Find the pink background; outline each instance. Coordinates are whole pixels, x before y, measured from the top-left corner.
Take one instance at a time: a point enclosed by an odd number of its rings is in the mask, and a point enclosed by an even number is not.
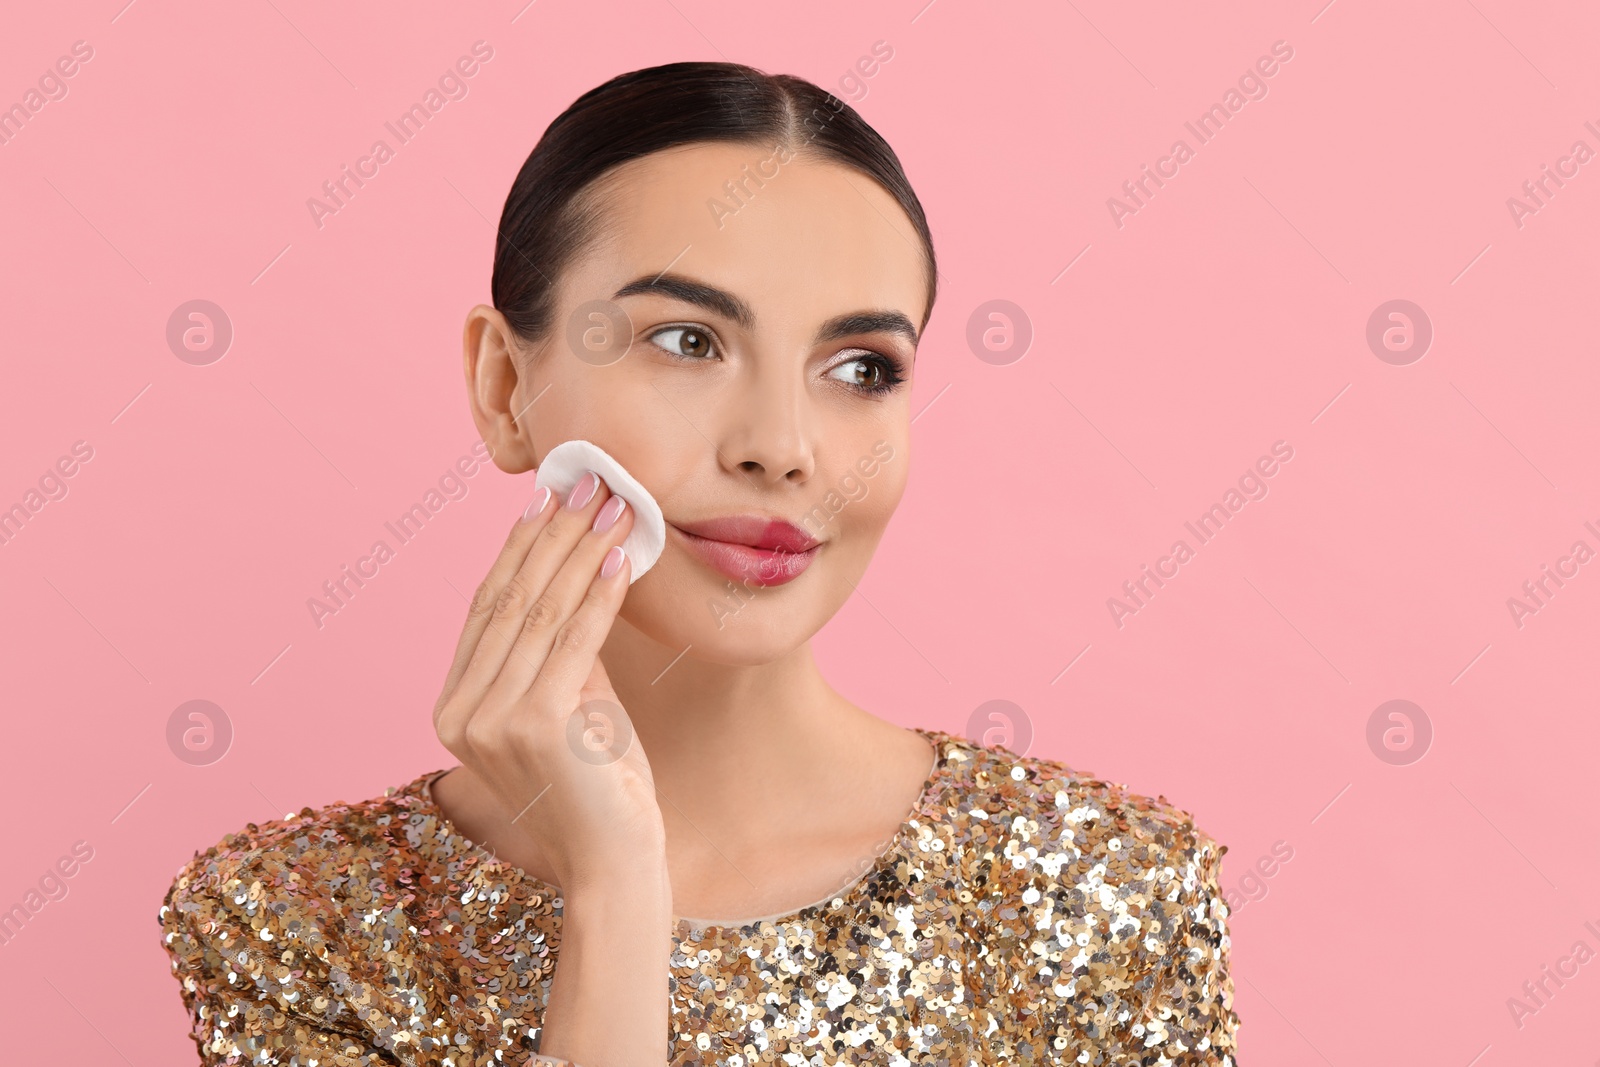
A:
[[[106,1],[19,7],[0,36],[0,105],[10,105],[79,39],[95,54],[0,152],[4,216],[0,508],[16,503],[80,439],[94,455],[0,552],[4,621],[7,829],[0,907],[10,907],[79,839],[95,855],[0,953],[7,1062],[169,1064],[195,1061],[155,918],[175,869],[224,833],[307,806],[367,797],[452,761],[428,721],[472,590],[530,484],[486,469],[319,631],[305,604],[476,442],[461,386],[460,329],[466,308],[487,298],[494,225],[513,176],[547,122],[581,92],[621,71],[672,60],[729,58],[808,77],[848,97],[898,150],[931,218],[944,279],[917,367],[912,485],[861,589],[816,643],[839,688],[892,720],[965,732],[975,707],[999,698],[1019,705],[1035,733],[1029,750],[1173,799],[1227,846],[1228,891],[1281,840],[1294,857],[1254,883],[1231,923],[1243,1063],[1592,1063],[1599,1057],[1600,961],[1589,962],[1519,1029],[1506,1002],[1600,923],[1594,790],[1600,562],[1590,562],[1519,628],[1506,602],[1600,523],[1593,316],[1600,161],[1591,161],[1519,228],[1506,202],[1600,124],[1599,17],[1589,4],[1333,2],[1184,5],[911,3],[771,5],[700,0],[415,5],[415,12],[286,0],[238,5]],[[305,205],[480,38],[494,58],[320,230]],[[1105,604],[1280,439],[1295,450],[1253,500],[1120,629]],[[206,367],[179,361],[164,336],[173,309],[194,298],[218,303],[235,329],[230,350]],[[236,733],[224,759],[193,767],[168,749],[167,719],[193,698],[219,704]],[[1409,366],[1380,361],[1364,337],[1374,308],[1411,300],[1432,320],[1433,345]],[[968,348],[968,317],[995,298],[1022,307],[1035,334],[1023,358],[997,366]],[[1376,707],[1412,700],[1434,730],[1425,758],[1399,766],[1379,759],[1365,732]],[[1294,51],[1210,144],[1184,130],[1281,39]],[[1119,229],[1106,204],[1182,136],[1196,154]],[[881,39],[894,56],[851,94],[839,79]]]

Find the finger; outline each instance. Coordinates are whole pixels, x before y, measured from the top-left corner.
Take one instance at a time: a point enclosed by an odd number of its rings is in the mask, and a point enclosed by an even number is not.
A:
[[[608,495],[603,482],[596,479],[586,496],[583,479],[565,494],[553,494],[531,530],[514,530],[510,538],[527,542],[519,556],[514,549],[505,554],[476,594],[470,612],[472,629],[476,636],[449,697],[436,710],[436,726],[447,747],[463,738],[467,723],[478,708],[520,632],[525,616],[542,593],[553,570],[581,537]]]
[[[543,669],[559,634],[583,604],[609,551],[624,540],[633,522],[633,510],[618,498],[621,509],[607,530],[588,529],[547,584],[544,592],[529,609],[516,639],[485,699],[505,706],[519,704],[536,677]],[[609,514],[603,508],[596,516]]]
[[[549,731],[561,731],[574,756],[587,763],[613,763],[634,748],[634,730],[599,657],[624,600],[632,573],[632,562],[624,555],[608,576],[597,574],[578,608],[557,633],[549,655],[530,688],[524,704],[539,708]],[[614,560],[609,551],[605,560]],[[622,552],[621,546],[610,552]]]
[[[608,751],[610,763],[631,748],[631,725],[609,682],[599,655],[626,595],[632,566],[624,554],[613,572],[607,576],[597,575],[576,611],[555,635],[550,652],[537,676],[533,679],[525,704],[544,710],[549,728],[561,729],[572,744],[574,727],[581,732],[583,746],[591,752]],[[581,723],[572,723],[573,715],[581,716]],[[610,552],[622,553],[620,546]]]
[[[597,653],[592,660],[588,674],[579,690],[579,701],[601,698],[618,700],[601,657]],[[625,599],[626,590],[631,583],[631,560],[624,560],[625,572],[622,576]]]
[[[534,494],[527,507],[514,521],[501,549],[486,575],[475,590],[435,712],[435,728],[439,728],[441,711],[456,689],[484,633],[490,624],[494,607],[506,585],[522,566],[539,533],[550,521],[560,506],[560,498],[547,487],[540,487]]]
[[[598,669],[600,679],[606,678],[598,656],[628,590],[632,563],[619,545],[613,550],[608,549],[603,559],[610,559],[614,551],[621,556],[615,569],[607,576],[604,562],[592,578],[579,603],[568,619],[552,636],[551,647],[536,678],[531,681],[530,689],[536,693],[552,695],[579,693],[586,687],[591,687]]]
[[[521,634],[531,624],[536,630],[545,625],[557,627],[569,612],[560,609],[557,598],[550,594],[550,585],[575,550],[592,530],[595,519],[611,496],[602,479],[590,472],[562,500],[538,535],[518,570],[506,582],[489,612],[488,622],[464,670],[452,702],[476,710],[486,701],[499,675],[509,662],[517,661],[527,670],[536,671],[543,654],[535,644],[517,647]],[[464,731],[465,722],[453,720]]]

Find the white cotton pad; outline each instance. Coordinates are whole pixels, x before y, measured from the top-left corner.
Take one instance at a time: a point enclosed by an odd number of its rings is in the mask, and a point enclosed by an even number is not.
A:
[[[661,510],[651,494],[612,457],[596,445],[586,440],[569,440],[551,449],[536,470],[535,487],[549,486],[555,495],[554,504],[560,505],[568,491],[591,469],[598,474],[612,493],[623,498],[634,512],[632,529],[621,543],[631,565],[630,585],[644,575],[660,557],[665,545],[665,521]]]

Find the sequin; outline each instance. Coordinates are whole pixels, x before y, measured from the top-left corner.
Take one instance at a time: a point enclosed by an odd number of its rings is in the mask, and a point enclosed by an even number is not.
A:
[[[718,927],[676,919],[669,967],[671,1065],[913,1064],[1236,1065],[1228,909],[1218,885],[1222,847],[1163,797],[1150,799],[1057,762],[1018,755],[936,730],[921,730],[939,753],[927,790],[893,842],[860,879],[833,899],[772,919]],[[562,938],[559,891],[498,860],[456,832],[425,789],[435,770],[373,799],[310,809],[228,835],[180,869],[157,915],[201,1060],[206,1065],[501,1067],[531,1062]]]

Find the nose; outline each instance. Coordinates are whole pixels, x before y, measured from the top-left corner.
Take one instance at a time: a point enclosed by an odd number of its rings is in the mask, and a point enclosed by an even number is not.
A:
[[[770,367],[752,370],[741,388],[728,393],[733,406],[726,414],[724,439],[718,447],[722,463],[727,469],[761,481],[764,485],[803,484],[813,477],[816,459],[811,404],[802,377],[787,365],[780,371]]]

